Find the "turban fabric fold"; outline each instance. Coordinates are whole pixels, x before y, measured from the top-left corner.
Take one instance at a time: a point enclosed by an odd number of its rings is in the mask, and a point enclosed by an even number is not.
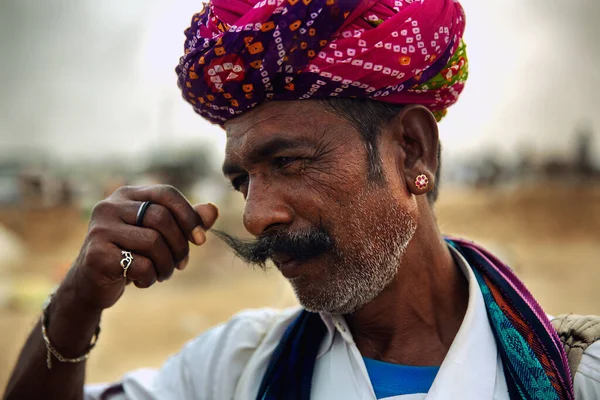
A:
[[[176,69],[183,96],[199,114],[213,123],[220,124],[266,101],[279,100],[320,99],[329,97],[364,98],[395,104],[420,104],[429,108],[440,120],[449,106],[456,102],[467,78],[468,65],[463,37],[465,21],[462,6],[455,0],[213,0],[199,13],[194,15],[190,26],[186,31],[185,53]]]

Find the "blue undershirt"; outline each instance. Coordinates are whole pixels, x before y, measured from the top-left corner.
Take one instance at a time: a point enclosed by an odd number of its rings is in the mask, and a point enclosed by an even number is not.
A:
[[[376,399],[381,399],[394,396],[421,393],[427,393],[431,387],[440,367],[420,366],[410,366],[388,363],[364,357],[363,357],[367,371],[376,395]]]

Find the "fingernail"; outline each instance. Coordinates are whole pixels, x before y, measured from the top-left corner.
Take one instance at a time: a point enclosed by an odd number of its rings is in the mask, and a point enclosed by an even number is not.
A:
[[[189,255],[187,255],[184,259],[179,262],[176,268],[181,271],[185,269],[187,267],[189,260]]]
[[[193,241],[197,246],[201,245],[205,242],[206,238],[204,231],[200,226],[197,226],[197,227],[193,229],[192,233],[191,233]]]
[[[219,209],[215,203],[210,202],[206,203],[209,204],[213,206],[217,212],[217,219],[219,216]]]

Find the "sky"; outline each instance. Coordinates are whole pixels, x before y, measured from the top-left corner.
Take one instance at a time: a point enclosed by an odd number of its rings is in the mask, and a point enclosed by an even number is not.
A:
[[[60,158],[80,160],[103,158],[110,155],[136,159],[163,145],[187,146],[191,143],[213,145],[219,153],[224,150],[225,136],[221,129],[203,120],[181,99],[174,70],[183,49],[183,31],[189,24],[191,15],[202,8],[200,0],[53,0],[0,0],[0,156],[42,149]],[[561,156],[572,151],[571,141],[576,127],[585,124],[596,130],[595,151],[600,159],[600,44],[600,0],[462,0],[467,16],[466,38],[470,62],[470,77],[463,95],[439,127],[446,156],[461,157],[493,152],[503,157],[511,157],[524,147],[536,152]]]

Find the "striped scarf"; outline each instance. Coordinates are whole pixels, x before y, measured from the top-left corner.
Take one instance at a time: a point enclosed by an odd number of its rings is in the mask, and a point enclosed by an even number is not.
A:
[[[523,284],[508,267],[484,249],[470,242],[458,239],[446,239],[447,243],[461,253],[473,270],[481,290],[491,326],[503,364],[510,399],[543,399],[574,400],[574,393],[567,358],[559,338],[542,309]],[[319,315],[303,311],[287,329],[273,354],[257,395],[257,400],[310,400],[312,376],[319,346],[326,333],[326,328]]]

